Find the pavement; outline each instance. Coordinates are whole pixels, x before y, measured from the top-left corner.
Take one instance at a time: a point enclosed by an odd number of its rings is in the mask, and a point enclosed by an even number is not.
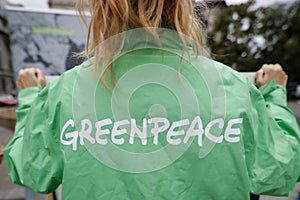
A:
[[[10,180],[7,174],[7,170],[6,166],[5,161],[0,165],[0,200],[23,200],[25,199],[25,195],[24,188],[20,186],[13,184]],[[11,129],[0,126],[0,144],[6,145],[9,142],[13,135],[13,131]],[[290,197],[279,197],[261,196],[260,200],[295,200],[295,199],[300,192],[300,183],[296,185],[296,186],[293,193]],[[298,120],[299,125],[300,123],[300,102],[292,101],[294,102],[289,102],[288,105],[294,112]]]
[[[300,100],[296,101],[290,101],[288,102],[288,106],[294,113],[296,117],[297,121],[300,127]]]
[[[7,174],[8,174],[5,161],[0,165],[0,200],[12,200],[10,199],[19,200],[24,199],[24,188],[20,186],[13,184],[10,180]],[[0,127],[0,144],[6,145],[9,142],[13,135],[13,132],[9,129],[2,127]]]

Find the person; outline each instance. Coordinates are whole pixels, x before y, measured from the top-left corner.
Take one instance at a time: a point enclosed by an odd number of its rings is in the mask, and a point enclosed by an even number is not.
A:
[[[18,98],[17,121],[14,137],[4,150],[5,157],[11,179],[16,183],[31,188],[36,192],[49,193],[53,191],[62,183],[62,199],[203,199],[207,200],[222,199],[250,199],[250,192],[256,194],[287,195],[293,188],[299,176],[300,169],[299,129],[293,114],[286,106],[286,88],[287,76],[279,64],[266,64],[257,72],[256,79],[259,90],[241,74],[214,60],[201,56],[202,34],[199,24],[194,16],[192,0],[181,1],[157,0],[125,0],[121,1],[109,0],[104,1],[92,0],[89,3],[91,14],[86,52],[87,61],[63,74],[56,80],[48,84],[43,88],[45,80],[42,72],[36,68],[20,70],[17,83],[20,90]],[[84,6],[83,0],[79,0],[77,5]]]

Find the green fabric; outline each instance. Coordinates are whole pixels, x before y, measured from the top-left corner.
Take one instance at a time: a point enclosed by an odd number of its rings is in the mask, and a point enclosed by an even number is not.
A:
[[[10,177],[15,183],[27,186],[38,192],[47,193],[53,191],[62,183],[63,199],[115,199],[167,199],[202,200],[249,199],[249,193],[280,195],[288,195],[299,177],[300,167],[299,129],[293,114],[286,106],[286,90],[272,81],[259,90],[242,75],[219,63],[204,57],[191,57],[191,63],[198,63],[195,69],[190,63],[184,60],[181,69],[181,76],[176,73],[172,74],[157,73],[155,79],[167,85],[150,83],[137,88],[127,103],[131,119],[119,119],[114,117],[114,109],[121,113],[124,108],[118,100],[127,98],[126,88],[117,88],[118,94],[110,93],[97,81],[97,77],[91,68],[76,67],[63,74],[59,79],[52,82],[40,91],[39,87],[28,88],[19,92],[19,107],[17,111],[17,123],[14,137],[4,150]],[[153,137],[147,138],[147,143],[143,144],[139,138],[134,138],[134,144],[130,144],[130,137],[125,134],[117,136],[113,140],[110,134],[106,135],[109,145],[99,144],[96,138],[96,122],[105,119],[112,119],[112,123],[104,127],[111,132],[115,121],[135,119],[137,124],[141,125],[144,119],[148,120],[153,117],[162,117],[168,120],[171,126],[173,122],[188,119],[188,125],[182,125],[185,135],[174,136],[167,138],[167,130],[159,134],[157,144],[155,144]],[[153,49],[144,49],[127,53],[114,62],[114,75],[118,83],[127,74],[141,65],[157,63],[168,66],[172,70],[177,72],[180,58],[172,53]],[[207,130],[216,133],[213,138],[219,138],[210,149],[211,141],[205,133],[201,134],[203,142],[196,136],[191,137],[188,145],[183,144],[184,138],[196,116],[201,116],[203,132]],[[128,152],[145,153],[158,151],[167,144],[173,152],[161,152],[161,161],[155,156],[151,161],[151,166],[142,163],[150,163],[146,156],[137,156],[135,160],[120,156],[114,157],[113,146]],[[198,102],[197,106],[181,103],[174,94],[165,87],[172,82],[182,94],[188,94],[186,87],[191,87]],[[207,88],[208,80],[205,73],[211,70],[214,66],[222,79],[215,83],[214,93]],[[76,131],[88,130],[89,121],[92,125],[91,138],[82,138],[76,135]],[[152,105],[162,105],[165,110],[159,108],[149,113]],[[217,118],[219,123],[208,129],[208,124]],[[181,148],[186,148],[181,156],[176,157],[176,151],[181,152]],[[171,163],[163,164],[165,157],[171,159]],[[183,145],[168,145],[179,140]],[[136,80],[148,78],[143,73]],[[90,92],[96,82],[95,94]],[[116,108],[112,108],[112,101],[116,101]],[[123,144],[117,146],[116,141],[122,142],[123,138]],[[180,107],[186,109],[184,115]],[[90,108],[94,108],[94,113],[90,113]],[[197,69],[204,73],[200,76]],[[68,139],[67,132],[72,133]],[[137,173],[136,169],[145,171]],[[232,128],[227,127],[233,122]],[[185,81],[190,83],[186,86]]]

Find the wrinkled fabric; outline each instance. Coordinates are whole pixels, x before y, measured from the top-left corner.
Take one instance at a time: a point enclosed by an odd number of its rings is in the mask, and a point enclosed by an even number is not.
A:
[[[186,104],[181,105],[172,93],[168,93],[162,85],[152,84],[136,89],[129,102],[130,114],[140,125],[144,119],[150,119],[149,110],[153,104],[165,105],[167,116],[156,112],[156,116],[165,117],[171,123],[181,120],[180,107],[187,108],[189,116],[200,116],[204,129],[215,119],[221,119],[208,130],[212,132],[224,123],[220,138],[209,151],[201,157],[199,152],[204,152],[208,133],[203,133],[202,144],[196,136],[189,138],[193,140],[184,153],[162,168],[159,160],[154,159],[149,167],[149,171],[139,172],[129,171],[137,168],[129,158],[115,158],[104,144],[97,143],[95,138],[96,130],[94,125],[97,120],[114,119],[111,103],[114,95],[99,82],[96,88],[94,97],[87,92],[98,79],[92,68],[75,67],[42,89],[35,87],[25,89],[19,92],[19,106],[17,110],[17,122],[14,137],[5,149],[4,154],[12,182],[32,188],[36,192],[48,193],[53,191],[62,183],[63,199],[115,199],[150,199],[175,199],[194,200],[198,199],[209,200],[249,199],[250,192],[257,194],[289,195],[299,177],[300,167],[299,129],[293,114],[286,106],[286,90],[272,81],[258,90],[247,78],[222,64],[204,57],[191,57],[193,63],[197,63],[196,69],[204,73],[215,67],[222,79],[216,83],[216,94],[219,87],[225,96],[209,93],[206,87],[205,77],[197,74],[196,70],[187,62],[183,62],[180,73],[193,89],[199,108],[192,108]],[[133,51],[115,60],[113,73],[117,82],[127,73],[144,64],[157,63],[167,65],[177,72],[180,59],[171,53],[162,55],[160,51],[153,49]],[[146,153],[155,151],[171,142],[179,141],[183,143],[183,136],[164,137],[169,133],[161,132],[158,138],[158,144],[154,144],[152,138],[148,138],[146,145],[137,139],[131,145],[129,135],[122,135],[114,139],[124,139],[124,144],[115,146],[126,151],[138,153]],[[63,133],[82,130],[82,119],[90,119],[92,126],[92,136],[96,141],[78,138],[75,143]],[[157,80],[183,84],[181,77],[157,72]],[[94,103],[95,113],[88,113],[92,98],[96,99]],[[211,103],[220,101],[220,108],[214,109]],[[227,129],[232,119],[242,119]],[[111,136],[107,135],[108,143],[113,143]],[[224,117],[218,111],[223,109],[226,111]],[[63,129],[69,120],[70,124],[64,132]],[[231,137],[226,137],[227,130],[231,131]],[[187,117],[190,125],[194,117]],[[171,145],[175,152],[177,146]],[[153,166],[158,166],[155,170],[151,170]],[[99,151],[96,155],[91,150]],[[124,109],[121,105],[117,110]],[[111,126],[106,129],[113,131]],[[141,162],[148,162],[146,158]],[[170,153],[169,158],[174,159]],[[209,99],[215,97],[221,99]]]

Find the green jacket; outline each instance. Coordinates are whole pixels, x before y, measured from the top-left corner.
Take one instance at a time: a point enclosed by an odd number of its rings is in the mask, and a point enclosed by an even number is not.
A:
[[[286,106],[286,90],[272,81],[258,90],[247,78],[220,63],[201,56],[191,56],[188,61],[184,59],[178,74],[178,65],[181,61],[179,56],[171,52],[148,48],[129,52],[114,60],[113,75],[117,84],[111,84],[108,77],[108,86],[114,88],[106,88],[98,81],[98,77],[91,67],[78,66],[68,71],[42,89],[38,86],[20,90],[15,135],[4,151],[10,177],[15,183],[26,186],[37,192],[48,193],[54,190],[62,183],[63,199],[115,199],[148,199],[219,200],[232,199],[243,200],[249,199],[249,193],[280,195],[289,195],[299,176],[300,162],[299,129],[293,114]]]

